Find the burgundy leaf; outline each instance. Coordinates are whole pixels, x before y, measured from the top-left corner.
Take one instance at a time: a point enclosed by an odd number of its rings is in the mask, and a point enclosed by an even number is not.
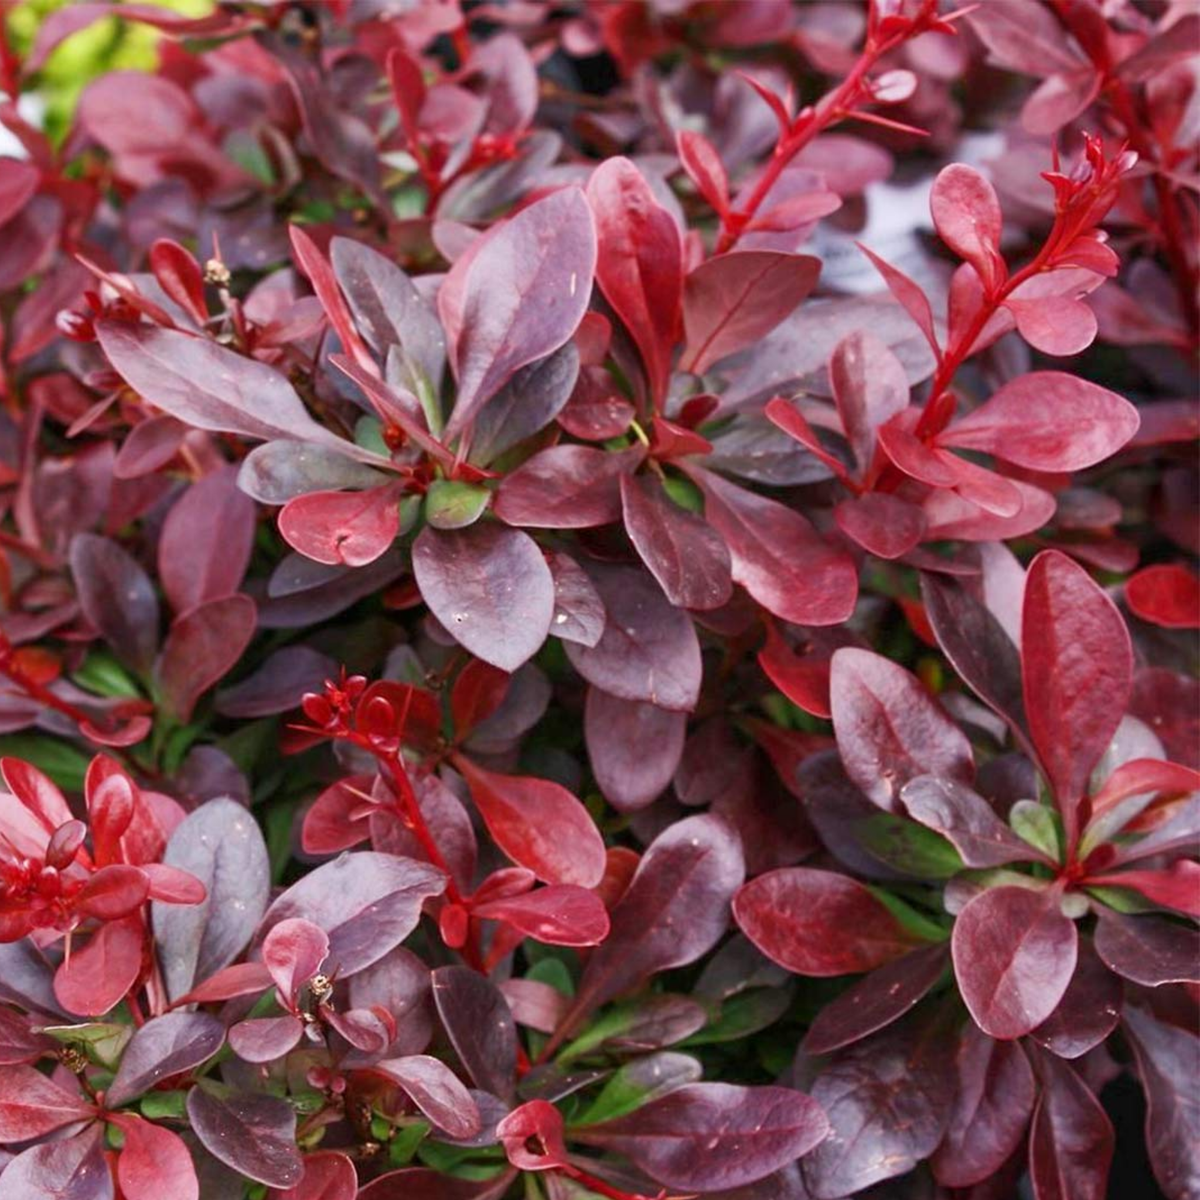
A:
[[[114,1190],[111,1172],[102,1152],[103,1136],[100,1125],[95,1124],[81,1133],[68,1139],[34,1145],[9,1161],[0,1174],[0,1200],[113,1200]]]
[[[691,1083],[640,1107],[630,1114],[575,1131],[577,1140],[619,1151],[658,1182],[672,1188],[709,1190],[741,1187],[759,1180],[809,1152],[829,1134],[829,1125],[818,1104],[805,1094],[782,1087],[743,1087],[721,1083]]]
[[[857,331],[839,342],[830,358],[829,377],[845,435],[852,449],[860,471],[864,474],[870,470],[875,453],[875,429],[908,406],[909,382],[903,366],[887,344],[868,331]]]
[[[595,282],[634,340],[644,364],[652,398],[657,406],[665,398],[674,348],[679,338],[683,291],[683,248],[679,229],[672,215],[656,202],[653,192],[635,165],[626,158],[616,157],[605,160],[593,173],[586,190],[595,220],[598,244]]]
[[[786,253],[774,250],[745,250],[726,253],[707,260],[688,274],[684,289],[683,319],[687,346],[680,364],[681,369],[702,375],[716,362],[757,342],[788,317],[815,287],[821,267],[820,260],[812,256]]]
[[[1120,1021],[1123,999],[1123,988],[1120,980],[1099,958],[1090,941],[1080,940],[1075,969],[1063,998],[1050,1016],[1033,1030],[1031,1035],[1035,1041],[1061,1058],[1076,1059],[1104,1042]]]
[[[1100,908],[1095,936],[1095,947],[1102,960],[1120,976],[1147,987],[1176,982],[1200,982],[1200,934],[1191,926],[1153,915],[1130,917]]]
[[[252,1018],[235,1023],[229,1030],[229,1046],[237,1056],[247,1062],[257,1064],[268,1064],[287,1055],[299,1044],[304,1032],[304,1026],[299,1018],[288,1013],[277,1017]]]
[[[565,648],[572,666],[591,684],[620,699],[645,702],[673,711],[691,711],[698,700],[702,670],[699,645],[695,629],[688,615],[670,604],[654,581],[644,571],[623,567],[596,567],[589,572],[607,613],[603,635],[593,648],[570,641]]]
[[[155,669],[156,681],[166,706],[180,722],[188,722],[198,700],[236,664],[252,639],[257,624],[257,611],[254,601],[242,594],[234,594],[218,599],[207,601],[177,617],[170,629]]]
[[[541,888],[524,894],[472,906],[472,916],[503,921],[526,936],[548,944],[574,946],[598,946],[609,933],[610,921],[602,901],[590,890],[573,885],[560,884]]]
[[[256,447],[243,460],[238,476],[238,487],[254,499],[266,504],[283,505],[296,498],[314,492],[371,489],[387,482],[387,476],[331,446],[288,440],[275,440]]]
[[[572,1008],[572,1021],[658,972],[693,962],[714,946],[728,927],[729,903],[744,877],[744,866],[738,836],[723,819],[708,814],[684,819],[668,827],[649,846],[620,902],[611,910],[611,933],[601,946],[591,954]]]
[[[823,1007],[811,1025],[802,1043],[804,1053],[812,1055],[826,1054],[860,1040],[886,1027],[909,1011],[934,987],[945,972],[947,955],[945,944],[937,944],[912,951],[873,970]]]
[[[508,524],[530,528],[590,528],[619,520],[621,516],[620,478],[635,469],[642,457],[640,450],[613,453],[586,446],[560,445],[539,452],[505,478],[496,494],[494,508],[496,515]]]
[[[1089,775],[1112,738],[1128,703],[1132,680],[1132,655],[1128,632],[1117,608],[1081,567],[1059,551],[1041,552],[1028,568],[1022,622],[1022,655],[1024,698],[1032,740],[1064,819],[1069,842],[1077,829],[1076,803],[1085,794]]]
[[[554,587],[551,573],[537,544],[524,532],[494,524],[481,524],[457,531],[423,530],[413,547],[413,569],[424,600],[452,636],[471,653],[501,670],[512,672],[538,651],[548,634],[554,610]]]
[[[626,529],[638,553],[671,602],[679,607],[700,610],[718,608],[727,603],[733,593],[729,551],[718,533],[700,517],[676,505],[654,477],[622,475],[620,479],[620,492]]]
[[[452,352],[459,387],[457,403],[446,430],[448,440],[468,429],[480,406],[503,386],[518,369],[557,350],[574,333],[588,304],[596,261],[596,234],[588,204],[579,188],[565,188],[531,204],[509,220],[493,227],[452,270],[438,296],[443,325],[457,331]]]
[[[470,1138],[480,1131],[480,1113],[468,1090],[442,1062],[426,1055],[414,1055],[409,1057],[380,1061],[373,1068],[400,1086],[422,1112],[436,1126],[452,1137]]]
[[[224,1041],[224,1026],[215,1018],[200,1012],[171,1012],[151,1019],[135,1031],[123,1054],[116,1076],[106,1092],[106,1104],[110,1107],[118,1107],[150,1091],[163,1079],[192,1069],[217,1053]]]
[[[995,1041],[969,1023],[963,1030],[956,1057],[957,1081],[947,1134],[930,1161],[935,1178],[945,1187],[968,1187],[984,1181],[997,1172],[1019,1146],[1031,1116],[1036,1095],[1036,1083],[1028,1059],[1017,1042]]]
[[[651,804],[666,788],[675,774],[682,756],[687,724],[686,714],[663,709],[647,703],[620,699],[592,686],[588,691],[584,716],[584,733],[593,775],[604,796],[618,811],[631,812]]]
[[[329,940],[324,930],[303,918],[292,918],[279,922],[271,928],[262,945],[262,960],[272,976],[280,996],[288,1003],[295,1003],[301,987],[316,975],[329,952]]]
[[[900,789],[914,777],[929,774],[953,781],[970,782],[974,772],[970,743],[915,677],[898,665],[870,651],[845,646],[833,654],[830,689],[832,715],[839,748],[847,774],[877,806],[889,811],[898,811]]]
[[[295,1142],[296,1116],[291,1105],[284,1099],[264,1094],[216,1094],[199,1085],[188,1092],[187,1114],[196,1136],[212,1155],[241,1175],[270,1187],[287,1188],[298,1184],[304,1173],[303,1160]]]
[[[1075,969],[1078,942],[1075,924],[1062,913],[1058,889],[1035,890],[1026,887],[1004,886],[984,890],[967,904],[956,920],[951,943],[955,970],[961,994],[977,1025],[988,1035],[1004,1040],[1019,1037],[1033,1030],[1054,1012],[1067,989]]]
[[[733,910],[738,926],[764,955],[793,972],[809,976],[834,976],[868,971],[903,956],[920,943],[867,887],[835,872],[793,866],[768,872],[747,883],[734,898]]]
[[[271,1200],[354,1200],[358,1193],[358,1179],[353,1160],[345,1154],[334,1151],[318,1151],[304,1156],[304,1173],[300,1181],[292,1187],[272,1194]]]
[[[454,760],[470,787],[473,801],[498,847],[514,862],[525,867],[546,882],[592,887],[599,883],[605,868],[604,842],[583,805],[562,786],[552,781],[530,777],[504,775],[485,770],[461,755]]]
[[[733,580],[745,587],[752,597],[779,618],[799,624],[820,626],[843,623],[853,611],[858,589],[857,573],[849,556],[826,543],[800,513],[775,501],[740,488],[713,474],[693,467],[688,472],[706,495],[706,519],[723,538],[731,554]]]
[[[1062,1060],[1044,1053],[1039,1056],[1038,1067],[1042,1088],[1034,1114],[1029,1143],[1029,1170],[1036,1200],[1102,1200],[1107,1195],[1108,1173],[1114,1150],[1113,1129],[1105,1111],[1085,1082]]]
[[[871,492],[839,502],[834,512],[837,527],[848,537],[870,553],[885,559],[896,559],[906,554],[919,544],[927,527],[927,519],[920,507],[888,493]]]

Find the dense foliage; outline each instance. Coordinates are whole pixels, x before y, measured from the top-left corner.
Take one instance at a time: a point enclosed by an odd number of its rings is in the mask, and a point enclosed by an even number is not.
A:
[[[190,17],[139,4],[70,3],[0,49],[0,122],[21,151],[0,160],[0,774],[0,1200],[564,1200],[705,1195],[749,1200],[1102,1198],[1135,1085],[1145,1096],[1145,1151],[1127,1150],[1138,1196],[1200,1197],[1197,1006],[1200,961],[1195,396],[1200,17],[1186,0],[907,0],[791,4],[784,0],[339,0],[271,5],[246,1]],[[63,40],[113,18],[163,34],[154,71],[107,71],[83,88],[68,129],[52,140],[19,102]]]

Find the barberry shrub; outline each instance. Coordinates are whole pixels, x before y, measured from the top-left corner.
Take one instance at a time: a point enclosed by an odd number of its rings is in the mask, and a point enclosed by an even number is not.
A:
[[[1200,1197],[1197,1012],[1200,954],[1196,397],[1199,18],[1189,4],[1126,0],[846,0],[578,0],[238,3],[196,17],[149,5],[74,3],[0,27],[0,400],[0,1200],[581,1200],[703,1195],[752,1200]],[[156,70],[101,72],[80,94],[68,128],[52,139],[30,115],[60,44],[96,26],[161,34]]]

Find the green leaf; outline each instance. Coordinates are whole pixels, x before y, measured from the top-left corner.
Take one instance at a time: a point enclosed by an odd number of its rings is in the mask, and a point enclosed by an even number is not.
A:
[[[94,694],[108,697],[137,698],[141,696],[141,692],[132,676],[107,652],[93,650],[79,669],[72,673],[71,678],[78,686]]]
[[[888,813],[881,812],[856,824],[855,829],[860,845],[881,862],[907,874],[923,878],[946,879],[961,871],[964,865],[957,851],[944,837],[920,824]]]
[[[681,1049],[698,1046],[741,1040],[770,1026],[787,1012],[792,1004],[791,990],[786,987],[748,989],[723,1001],[714,1020],[703,1029],[678,1044]]]
[[[900,923],[906,931],[916,936],[932,942],[944,941],[949,935],[948,930],[892,893],[873,886],[868,889],[889,911]]]
[[[150,1092],[140,1100],[139,1105],[142,1116],[152,1120],[175,1119],[185,1119],[187,1092],[182,1090]]]
[[[22,759],[36,767],[53,780],[62,789],[68,791],[82,791],[85,777],[90,758],[70,744],[41,734],[18,733],[0,736],[0,756],[10,756]]]
[[[476,484],[447,480],[436,480],[430,486],[426,494],[424,508],[426,520],[435,528],[447,530],[464,528],[474,523],[486,509],[491,494],[488,489]]]
[[[42,1032],[60,1042],[79,1049],[96,1065],[112,1070],[117,1068],[126,1045],[132,1037],[133,1029],[127,1025],[104,1022],[92,1022],[83,1024],[48,1026],[43,1028]]]
[[[411,1162],[419,1147],[429,1133],[431,1126],[422,1120],[398,1127],[388,1143],[389,1158],[393,1166],[402,1166]]]
[[[560,957],[546,957],[536,962],[525,974],[526,978],[547,984],[566,996],[573,996],[575,991],[574,983],[569,967]]]
[[[1034,800],[1020,800],[1013,805],[1009,814],[1009,824],[1018,836],[1050,857],[1055,862],[1061,861],[1061,822],[1054,810]]]
[[[390,458],[391,452],[383,437],[383,424],[378,418],[370,416],[364,416],[359,418],[355,425],[354,438],[356,445],[380,455],[385,458]]]
[[[704,511],[704,503],[703,496],[699,489],[688,480],[673,476],[664,476],[663,481],[664,489],[672,501],[685,510],[702,515]]]

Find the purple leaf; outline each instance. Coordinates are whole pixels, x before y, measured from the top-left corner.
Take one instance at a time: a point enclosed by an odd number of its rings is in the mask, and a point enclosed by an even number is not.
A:
[[[253,600],[240,593],[203,603],[180,615],[172,624],[155,669],[156,682],[166,708],[183,724],[188,721],[198,700],[236,664],[254,635],[258,612]]]
[[[1152,915],[1130,917],[1099,908],[1094,946],[1102,960],[1116,973],[1147,988],[1175,982],[1200,982],[1200,935],[1193,926]]]
[[[175,613],[183,613],[203,603],[230,595],[239,588],[250,558],[256,527],[255,503],[236,485],[237,467],[227,466],[210,473],[187,489],[166,516],[158,546],[158,569],[163,591]]]
[[[510,673],[535,654],[547,637],[554,611],[554,587],[551,573],[537,544],[524,532],[494,524],[480,524],[463,530],[441,531],[426,527],[413,546],[413,569],[423,597],[436,617],[460,644],[484,661]]]
[[[252,498],[266,504],[282,505],[300,496],[314,492],[370,489],[387,483],[388,477],[331,446],[291,440],[274,440],[254,448],[243,461],[238,473],[238,487]]]
[[[640,448],[622,452],[609,452],[587,446],[559,445],[540,451],[505,478],[496,494],[493,509],[499,518],[509,524],[529,528],[589,528],[617,521],[622,516],[619,478],[635,470],[644,455]]]
[[[1114,1147],[1113,1128],[1104,1110],[1086,1083],[1062,1060],[1043,1052],[1038,1057],[1038,1071],[1042,1083],[1029,1140],[1029,1170],[1036,1200],[1103,1200],[1107,1194],[1108,1174]]]
[[[606,624],[606,612],[598,591],[576,560],[565,553],[554,551],[546,556],[554,582],[555,606],[550,632],[554,636],[592,649],[599,643]]]
[[[76,1136],[65,1140],[34,1145],[12,1159],[0,1174],[0,1200],[113,1200],[114,1190],[111,1172],[102,1152],[103,1136],[100,1124],[94,1124]]]
[[[1089,940],[1080,940],[1074,973],[1060,1002],[1051,1015],[1033,1030],[1030,1036],[1041,1045],[1061,1058],[1077,1059],[1105,1041],[1120,1021],[1123,1001],[1122,981],[1099,959]]]
[[[865,475],[871,468],[875,453],[875,430],[908,406],[909,382],[904,368],[886,343],[867,330],[860,330],[851,334],[838,343],[831,356],[829,367],[830,381],[846,438],[854,454],[860,473]]]
[[[518,369],[557,350],[572,336],[588,306],[596,260],[596,234],[587,200],[578,188],[566,188],[526,207],[515,216],[489,230],[450,273],[438,297],[444,327],[459,331],[451,349],[459,385],[456,406],[445,431],[448,440],[467,430],[482,404],[497,392]]]
[[[201,1012],[171,1012],[151,1019],[135,1031],[124,1051],[117,1074],[106,1093],[106,1105],[118,1107],[150,1091],[163,1079],[192,1069],[216,1053],[224,1043],[225,1028],[216,1018]]]
[[[604,796],[620,812],[631,812],[651,804],[669,785],[681,760],[687,724],[686,714],[662,709],[650,704],[614,697],[594,686],[588,689],[584,718],[584,733],[593,775]]]
[[[951,944],[955,970],[961,994],[977,1025],[989,1035],[1003,1040],[1024,1036],[1052,1014],[1068,988],[1077,960],[1077,934],[1075,924],[1062,913],[1058,889],[1034,890],[1026,887],[1002,886],[982,891],[963,908],[955,923]]]
[[[264,1094],[215,1095],[200,1085],[188,1092],[187,1113],[193,1129],[202,1144],[216,1158],[248,1179],[277,1188],[288,1188],[298,1183],[304,1172],[303,1161],[296,1145],[296,1115],[291,1105],[284,1099]]]
[[[184,906],[153,903],[152,911],[157,952],[169,998],[175,1000],[232,962],[248,944],[266,907],[270,888],[268,855],[259,825],[242,804],[220,797],[201,806],[174,829],[162,861],[196,876],[207,889],[207,898],[198,905]]]
[[[466,1088],[440,1060],[424,1055],[413,1056],[382,1061],[374,1065],[374,1070],[385,1075],[400,1087],[435,1126],[454,1138],[472,1138],[481,1127],[480,1115],[475,1102]]]
[[[412,932],[418,922],[424,901],[443,892],[447,877],[436,868],[410,859],[373,852],[348,853],[311,871],[276,899],[264,915],[259,936],[264,937],[278,922],[298,916],[324,930],[329,938],[329,956],[325,965],[326,973],[345,978],[377,961]]]
[[[829,1125],[818,1104],[801,1092],[779,1087],[743,1087],[722,1083],[693,1083],[674,1090],[627,1115],[576,1130],[575,1139],[615,1150],[627,1157],[659,1183],[672,1188],[709,1191],[741,1187],[759,1180],[811,1151],[829,1133]]]
[[[18,1064],[0,1067],[0,1143],[16,1143],[39,1139],[56,1130],[76,1122],[89,1120],[93,1113],[92,1107],[73,1083],[74,1092],[69,1092],[53,1080],[29,1065]]]
[[[838,745],[847,774],[876,805],[888,811],[898,811],[900,789],[915,777],[928,774],[955,781],[970,782],[974,771],[971,744],[916,678],[902,667],[870,651],[845,646],[833,653],[830,692],[832,714]]]
[[[433,996],[440,1017],[455,1051],[470,1077],[479,1088],[505,1099],[513,1098],[516,1078],[517,1044],[515,1023],[502,993],[485,977],[467,967],[452,966],[439,968],[432,975]]]
[[[141,672],[151,666],[158,643],[159,606],[152,583],[140,565],[115,541],[89,533],[80,533],[71,541],[70,565],[81,607],[85,616],[118,655]]]
[[[607,618],[603,634],[594,648],[570,642],[565,647],[571,664],[591,684],[620,699],[647,702],[672,711],[691,711],[698,700],[702,670],[699,645],[695,629],[688,615],[670,604],[652,578],[640,569],[595,564],[589,573],[606,609]]]
[[[995,1041],[970,1024],[963,1029],[956,1056],[957,1081],[947,1134],[931,1160],[931,1168],[939,1183],[947,1187],[968,1187],[994,1176],[1019,1146],[1031,1116],[1036,1094],[1036,1083],[1028,1060],[1019,1043]]]
[[[626,530],[638,553],[671,602],[678,607],[699,610],[719,608],[728,602],[732,594],[730,553],[719,534],[702,518],[676,505],[655,477],[622,475],[620,479],[620,493]]]

